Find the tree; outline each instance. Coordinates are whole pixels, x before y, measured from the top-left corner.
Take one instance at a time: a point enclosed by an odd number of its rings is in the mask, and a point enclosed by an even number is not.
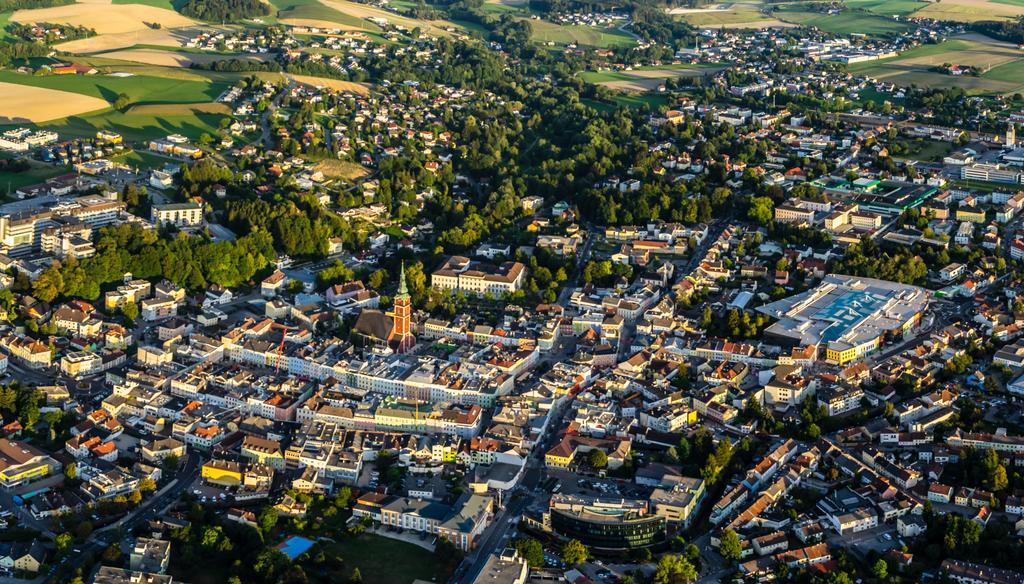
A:
[[[360,570],[357,566],[353,571],[349,578],[348,582],[351,584],[362,584],[363,581]]]
[[[163,469],[170,472],[175,472],[178,468],[180,460],[178,456],[174,454],[169,454],[163,458],[162,463]]]
[[[58,554],[63,555],[68,552],[73,544],[73,536],[69,533],[65,532],[58,535],[55,539],[56,549]]]
[[[143,493],[148,493],[155,492],[157,487],[156,483],[151,477],[145,477],[140,480],[139,485],[139,491]]]
[[[113,108],[120,110],[124,109],[130,101],[130,96],[123,92],[118,94],[113,103]]]
[[[265,534],[269,533],[277,523],[278,519],[278,513],[273,507],[267,506],[261,509],[257,517],[257,522],[260,527],[261,532]]]
[[[879,558],[873,566],[872,571],[873,575],[880,580],[885,580],[888,575],[888,567],[887,563],[884,558]]]
[[[773,220],[773,203],[771,197],[752,197],[750,200],[750,206],[747,215],[750,220],[761,225],[767,225]]]
[[[593,468],[600,469],[605,468],[608,463],[608,458],[606,453],[599,448],[593,448],[588,454],[588,461]]]
[[[725,560],[736,561],[740,558],[742,551],[742,546],[738,534],[733,530],[729,529],[724,531],[720,539],[719,552]]]
[[[986,449],[982,455],[980,465],[982,476],[982,481],[985,487],[994,492],[998,492],[1004,490],[1008,485],[1008,480],[1006,470],[1000,462],[997,454],[994,449]]]
[[[536,539],[527,537],[528,538],[519,538],[514,541],[513,545],[520,555],[528,564],[532,568],[538,568],[543,567],[545,563],[543,547],[541,543]]]
[[[657,565],[652,582],[655,584],[684,584],[695,581],[698,576],[697,570],[690,561],[680,555],[667,554],[660,559]]]
[[[134,302],[125,302],[121,309],[122,314],[130,321],[133,322],[138,318],[139,314],[139,309],[138,305]]]
[[[71,462],[64,467],[64,474],[65,478],[69,481],[73,481],[77,479],[77,465],[75,462]]]
[[[573,539],[566,542],[562,548],[561,558],[568,566],[575,566],[583,563],[591,556],[588,548],[583,543],[575,539]]]

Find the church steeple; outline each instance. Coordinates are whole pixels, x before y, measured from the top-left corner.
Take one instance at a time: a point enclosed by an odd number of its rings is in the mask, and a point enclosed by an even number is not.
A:
[[[399,283],[397,293],[394,299],[393,311],[391,315],[393,319],[393,324],[389,339],[391,345],[396,353],[403,353],[409,350],[414,346],[416,341],[411,329],[411,298],[408,291],[403,261],[401,267]]]
[[[400,278],[397,292],[398,296],[408,297],[408,292],[404,267],[404,260],[401,265]]]

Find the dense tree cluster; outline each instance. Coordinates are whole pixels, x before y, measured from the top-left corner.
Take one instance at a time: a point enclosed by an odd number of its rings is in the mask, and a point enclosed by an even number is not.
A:
[[[833,269],[836,273],[863,276],[909,284],[921,283],[926,277],[928,269],[922,258],[903,249],[892,253],[882,250],[870,237],[864,237],[860,243],[849,246],[845,256],[834,264]]]
[[[60,297],[71,297],[95,300],[105,285],[119,281],[129,272],[138,278],[163,278],[191,290],[199,290],[214,284],[231,287],[247,282],[275,258],[272,237],[264,231],[256,231],[233,242],[212,242],[203,238],[180,234],[173,239],[160,238],[156,232],[130,224],[122,224],[101,229],[96,247],[97,255],[79,261],[73,258],[52,264],[31,284],[34,296],[48,302]]]
[[[258,0],[188,0],[178,8],[182,14],[191,18],[211,22],[225,22],[268,15],[272,12],[269,3]]]

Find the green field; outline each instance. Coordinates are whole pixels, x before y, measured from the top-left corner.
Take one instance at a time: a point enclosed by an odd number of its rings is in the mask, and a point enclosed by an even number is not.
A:
[[[845,0],[843,3],[850,8],[861,9],[883,15],[898,16],[906,16],[928,5],[927,2],[916,0]]]
[[[118,5],[137,4],[146,5],[169,10],[176,11],[180,5],[184,4],[184,0],[180,0],[173,2],[170,0],[112,0],[112,4]]]
[[[892,82],[902,86],[916,85],[923,87],[959,87],[972,94],[1007,94],[1024,90],[1024,60],[1014,46],[989,40],[958,38],[937,44],[923,45],[904,52],[895,57],[871,62],[858,63],[850,66],[850,71],[856,74]],[[934,67],[945,63],[974,66],[983,72],[978,76],[952,76],[933,71]]]
[[[22,74],[5,70],[0,72],[0,82],[6,82],[66,91],[88,95],[113,102],[121,92],[128,95],[131,103],[202,103],[214,101],[229,85],[221,82],[209,82],[145,76],[117,77],[106,75],[43,75],[39,76]]]
[[[316,0],[271,0],[271,4],[278,9],[277,19],[298,19],[321,20],[331,22],[350,27],[362,29],[373,32],[379,32],[383,29],[367,20],[347,14],[325,5]]]
[[[133,151],[126,154],[118,156],[110,157],[112,161],[122,162],[137,169],[157,169],[162,168],[165,164],[170,163],[180,164],[180,161],[171,158],[160,156],[144,151]]]
[[[71,172],[71,168],[44,164],[37,162],[31,162],[32,167],[27,171],[19,173],[0,171],[0,194],[5,196],[24,186],[41,183],[47,179],[52,177]]]
[[[868,35],[878,36],[903,32],[908,29],[908,25],[882,16],[863,12],[847,11],[837,14],[824,14],[816,12],[790,11],[781,11],[775,14],[782,20],[816,28],[825,32],[842,35],[847,35],[856,33]]]
[[[187,109],[188,105],[182,105],[181,114],[163,113],[159,115],[150,115],[127,113],[111,110],[77,116],[45,122],[36,126],[57,131],[62,137],[91,137],[100,129],[111,130],[122,134],[126,140],[137,141],[159,138],[176,132],[194,139],[205,133],[214,134],[218,129],[219,121],[225,116],[221,114],[194,112]],[[0,126],[1,132],[16,126]]]
[[[357,538],[345,537],[335,543],[325,544],[325,551],[328,555],[340,557],[350,572],[358,567],[365,584],[410,584],[416,580],[431,582],[446,582],[449,574],[443,572],[433,553],[412,544],[370,534],[365,534]]]
[[[710,28],[724,26],[763,22],[767,23],[775,22],[773,18],[766,15],[756,8],[736,8],[728,10],[710,10],[702,12],[684,14],[679,16],[692,26]]]
[[[562,25],[540,20],[531,20],[533,40],[544,43],[551,42],[561,45],[566,45],[572,43],[594,47],[604,48],[616,46],[635,46],[636,40],[627,33],[614,29],[572,25]]]
[[[1024,59],[993,67],[982,75],[982,78],[1021,84],[1024,83]]]
[[[688,71],[714,71],[724,68],[720,65],[710,64],[676,64],[669,65],[638,67],[629,71],[586,71],[579,74],[580,78],[589,83],[596,84],[619,81],[640,81],[646,79],[656,79],[660,80],[680,76]],[[647,71],[664,71],[665,75],[661,77],[654,77],[637,73]]]

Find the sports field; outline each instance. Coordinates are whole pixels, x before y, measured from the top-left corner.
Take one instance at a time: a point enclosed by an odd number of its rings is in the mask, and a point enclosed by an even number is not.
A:
[[[550,42],[559,45],[567,45],[573,43],[588,46],[602,48],[617,46],[632,46],[636,45],[636,39],[627,33],[617,29],[575,25],[562,25],[542,20],[529,20],[532,27],[532,39],[538,42],[546,43]]]
[[[854,64],[849,68],[853,73],[906,86],[913,84],[924,87],[956,86],[977,94],[1003,94],[1021,91],[1024,87],[1024,54],[1013,45],[978,35],[965,35],[934,45],[923,45],[905,52],[895,57],[878,61]],[[947,63],[971,66],[981,70],[980,76],[952,76],[932,71],[933,67]]]

